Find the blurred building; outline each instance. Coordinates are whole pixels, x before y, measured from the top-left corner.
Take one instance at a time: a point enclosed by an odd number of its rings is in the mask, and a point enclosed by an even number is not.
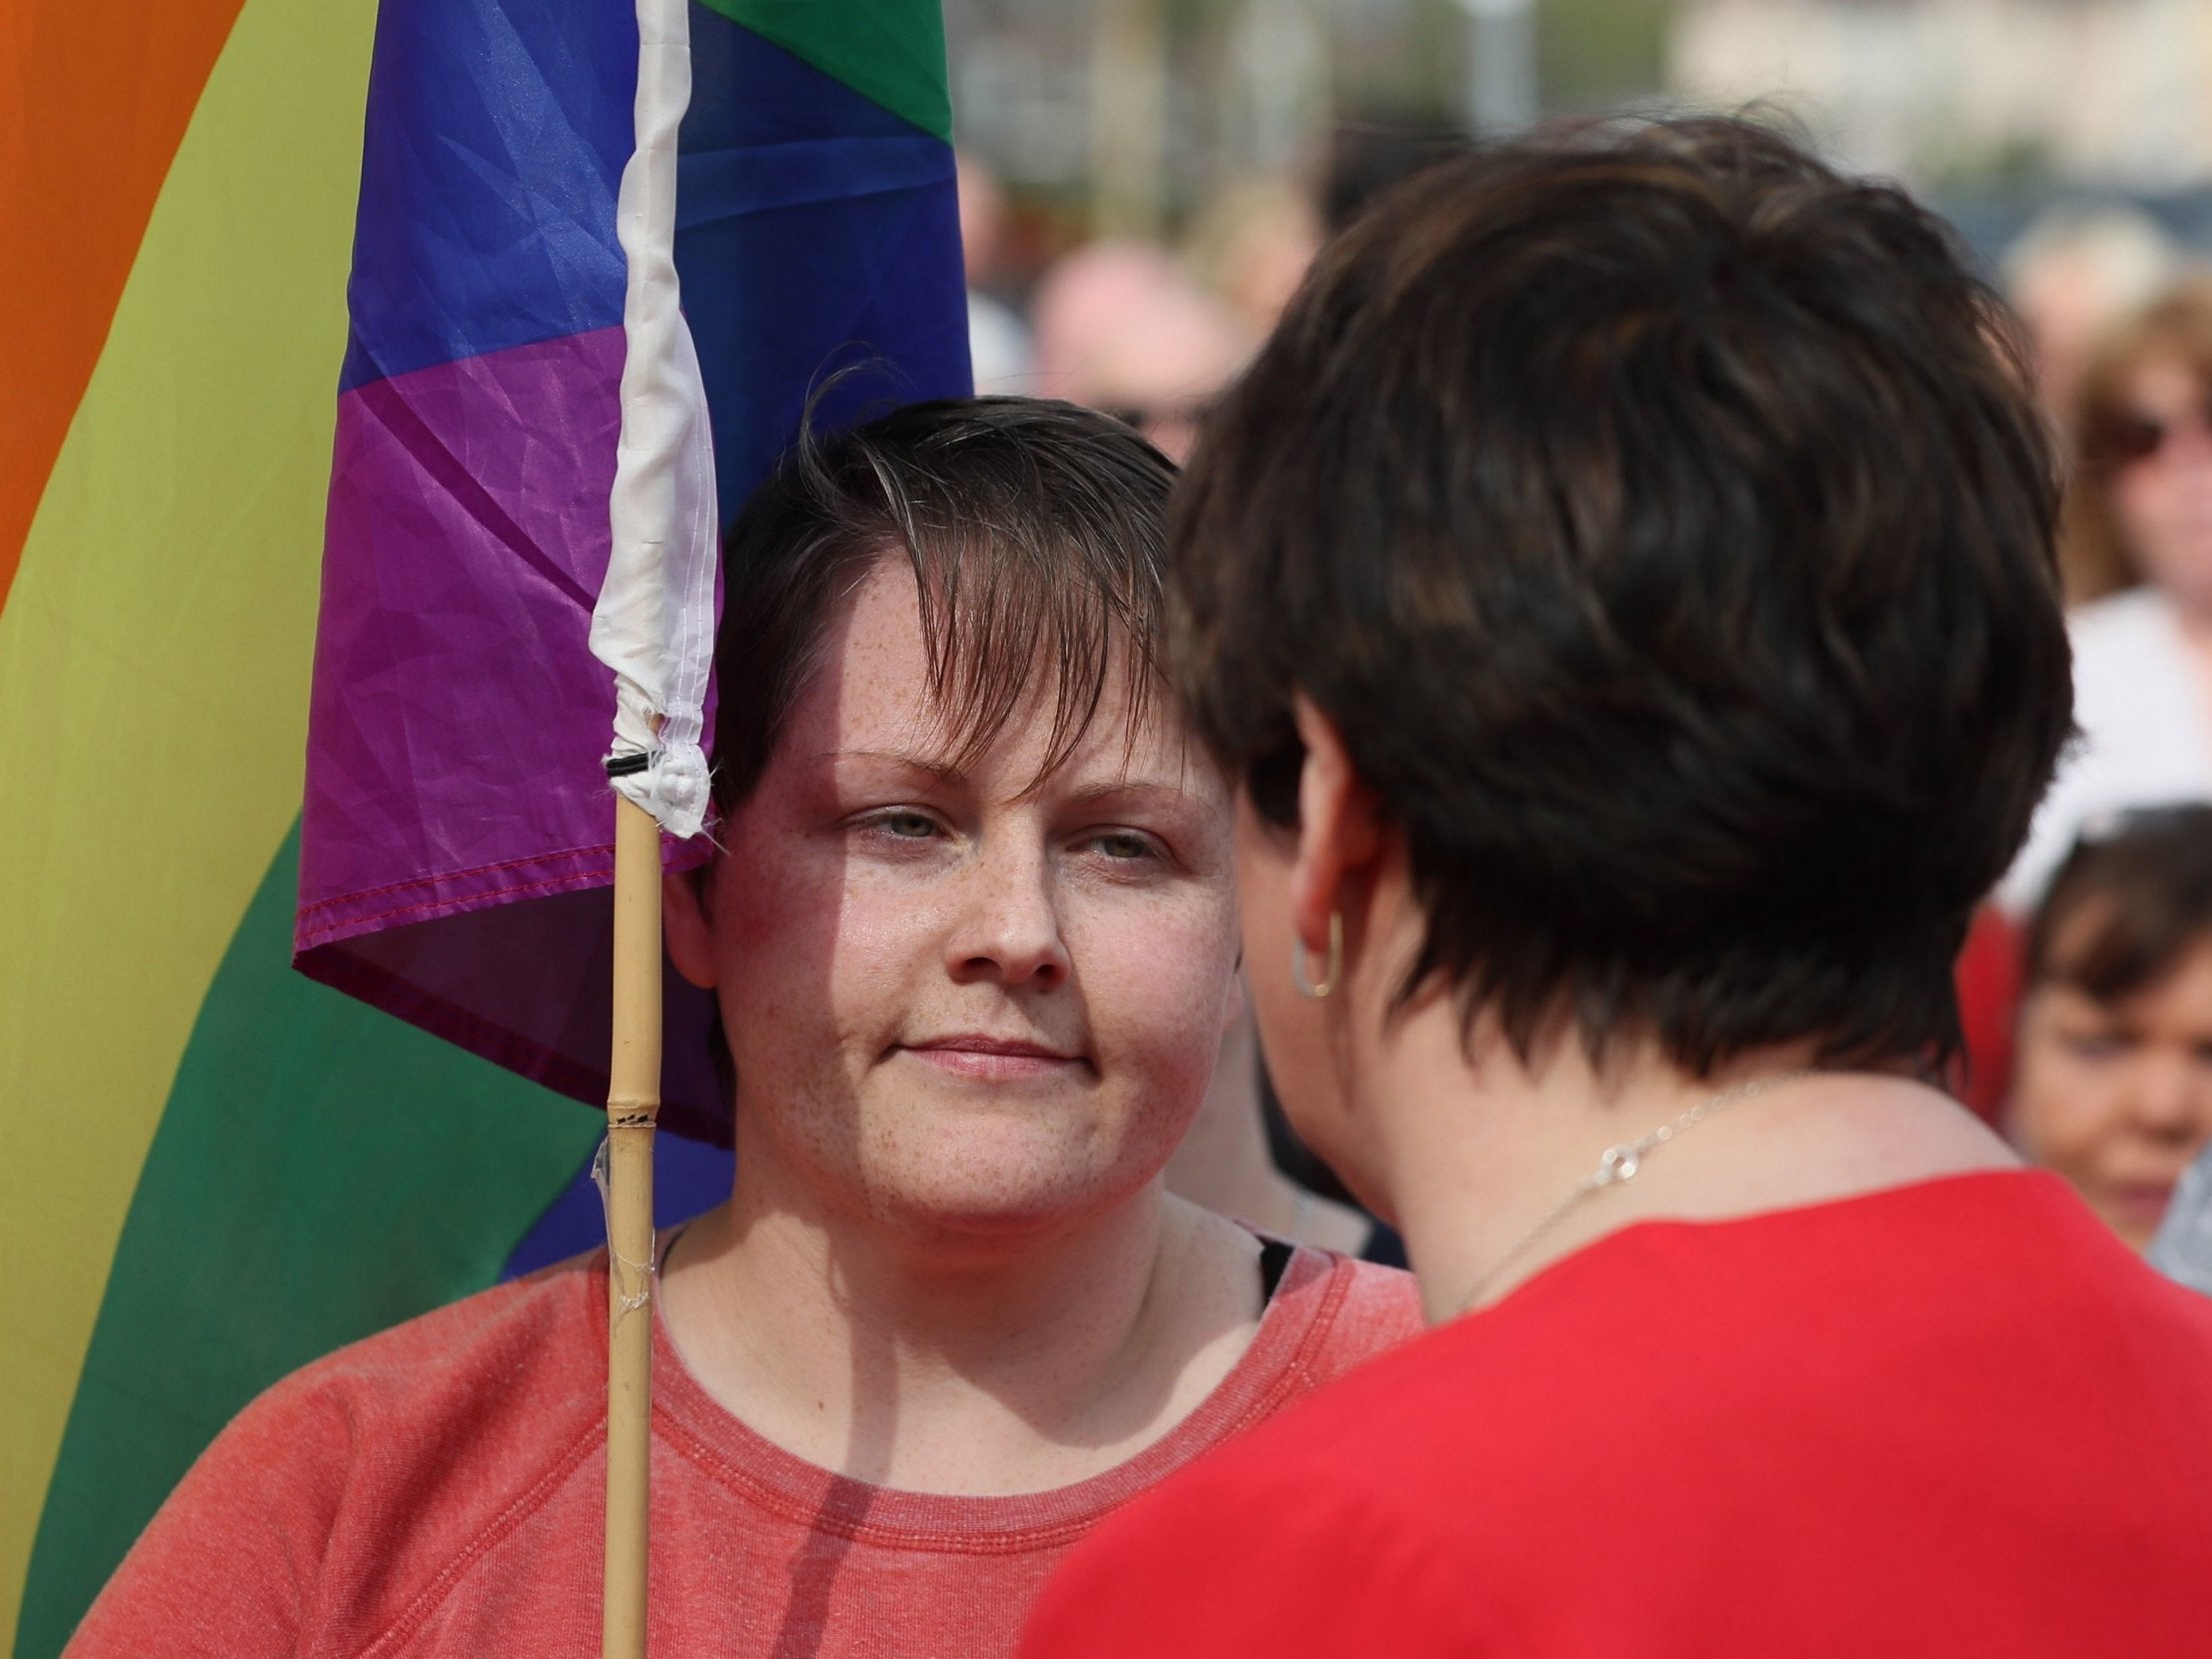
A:
[[[1048,254],[1092,234],[1155,239],[1180,233],[1228,185],[1259,179],[1314,179],[1335,130],[1375,123],[1465,122],[1481,113],[1483,82],[1500,78],[1484,47],[1517,17],[1516,104],[1546,116],[1668,103],[1727,109],[1762,101],[1793,111],[1828,152],[1845,165],[1904,178],[1956,213],[1969,236],[1992,254],[2050,200],[2085,194],[2146,202],[2185,244],[2212,236],[2212,0],[944,0],[959,142],[990,163],[1028,214],[1049,216]]]
[[[1084,200],[1097,230],[1122,235],[1153,235],[1226,179],[1289,172],[1327,117],[1332,49],[1328,0],[946,0],[945,13],[959,142],[979,154],[1014,188]],[[1354,11],[1400,8],[1403,0],[1351,0]]]
[[[1676,0],[1668,41],[1668,80],[1677,96],[1724,107],[1759,98],[1794,108],[1832,152],[1853,166],[1928,183],[1991,175],[2053,179],[2153,192],[2182,187],[2212,174],[2212,5],[2203,0]]]

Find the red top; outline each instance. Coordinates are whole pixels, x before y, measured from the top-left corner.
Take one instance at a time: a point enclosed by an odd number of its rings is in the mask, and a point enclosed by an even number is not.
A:
[[[461,1302],[336,1353],[277,1385],[237,1418],[188,1474],[88,1614],[68,1650],[69,1659],[257,1659],[279,1655],[562,1659],[599,1654],[603,1532],[606,1297],[602,1253]],[[843,1479],[776,1448],[713,1403],[655,1324],[649,1639],[655,1656],[906,1656],[1006,1654],[1050,1568],[1103,1516],[1198,1454],[1420,1328],[1411,1277],[1304,1248],[1293,1257],[1246,1353],[1199,1407],[1154,1445],[1103,1475],[1062,1489],[1008,1497],[934,1496]]]
[[[2152,1655],[2212,1653],[2212,1302],[2159,1278],[2116,1242],[2056,1177],[2006,1172],[1967,1176],[1727,1223],[1635,1225],[1563,1260],[1490,1309],[1432,1332],[1206,1461],[1100,1529],[1049,1586],[1021,1649],[1024,1659],[1202,1655],[1524,1655],[1536,1659],[1717,1656]]]

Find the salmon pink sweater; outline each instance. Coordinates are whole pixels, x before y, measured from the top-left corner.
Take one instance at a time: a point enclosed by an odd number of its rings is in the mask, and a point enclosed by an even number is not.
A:
[[[604,1480],[605,1292],[602,1254],[482,1294],[335,1353],[278,1384],[241,1414],[189,1472],[86,1617],[67,1659],[261,1659],[597,1655],[599,1645]],[[1005,1654],[1051,1567],[1096,1522],[1176,1469],[1420,1327],[1410,1276],[1304,1248],[1291,1259],[1246,1354],[1192,1414],[1144,1452],[1108,1472],[1068,1488],[1010,1497],[937,1496],[876,1487],[812,1466],[770,1444],[713,1403],[656,1326],[649,1640],[655,1655],[912,1656]]]

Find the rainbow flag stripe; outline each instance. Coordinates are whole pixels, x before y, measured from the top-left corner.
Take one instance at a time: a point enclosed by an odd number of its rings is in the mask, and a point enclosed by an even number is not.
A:
[[[625,7],[449,0],[388,8],[378,33],[334,469],[304,822],[298,963],[304,971],[581,1101],[604,1101],[612,813],[599,762],[608,741],[610,693],[584,639],[606,562],[624,285],[612,207],[630,131],[636,28]],[[966,389],[964,298],[943,85],[914,79],[916,63],[943,57],[934,4],[846,8],[720,0],[691,6],[694,90],[682,137],[675,254],[711,409],[720,500],[731,514],[795,431],[811,390],[842,363],[882,359],[897,370],[837,384],[816,413],[833,424],[867,402]],[[704,1038],[712,1008],[671,974],[663,1124],[707,1138],[727,1136]],[[890,109],[809,58],[809,46],[874,93],[909,106]]]
[[[566,936],[558,904],[596,902],[605,707],[588,733],[543,706],[514,711],[604,544],[605,395],[620,353],[610,202],[626,136],[547,106],[470,126],[451,97],[473,65],[626,119],[633,29],[621,0],[423,1],[171,0],[18,0],[0,84],[0,369],[14,401],[0,463],[0,764],[23,786],[0,821],[0,1066],[12,1159],[0,1295],[12,1408],[0,1429],[0,1623],[19,1658],[57,1653],[86,1603],[198,1449],[259,1387],[334,1345],[489,1283],[591,1226],[574,1184],[600,1125],[544,1083],[588,1095],[591,1069],[533,1031],[469,1026],[468,979],[423,940],[515,917],[505,946]],[[887,352],[918,394],[964,385],[942,40],[934,1],[720,0],[692,6],[699,109],[684,131],[685,299],[708,376],[726,507],[784,439],[829,349]],[[462,707],[492,736],[523,847],[392,804],[378,776],[422,780],[389,746],[429,706]],[[406,629],[425,608],[446,610],[480,677],[436,691]],[[543,590],[503,596],[436,547],[520,548]],[[338,610],[323,659],[383,654],[361,682],[314,673],[316,617]],[[474,1046],[458,1047],[329,987],[333,981]],[[532,768],[584,758],[580,784],[547,788]],[[342,554],[367,539],[387,562],[373,578]],[[437,761],[427,795],[453,790],[456,762]],[[324,984],[289,971],[295,942]]]

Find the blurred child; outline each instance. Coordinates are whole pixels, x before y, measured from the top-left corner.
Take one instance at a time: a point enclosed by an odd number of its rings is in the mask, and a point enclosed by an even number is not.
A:
[[[2024,1155],[2065,1177],[2127,1244],[2147,1247],[2186,1168],[2212,1137],[2212,802],[2128,813],[2084,834],[2061,866],[2028,930],[2010,1125]]]

